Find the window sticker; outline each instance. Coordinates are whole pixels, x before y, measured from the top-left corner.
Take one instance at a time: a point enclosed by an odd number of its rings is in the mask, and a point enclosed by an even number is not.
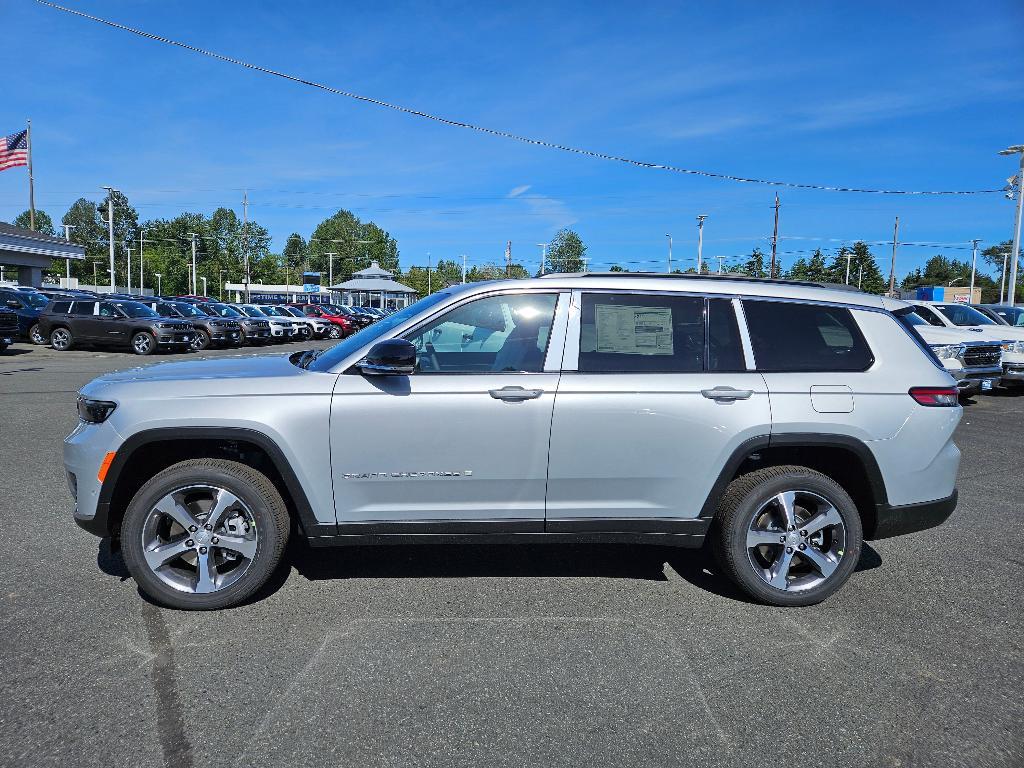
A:
[[[672,311],[670,307],[642,306],[628,306],[609,304],[595,304],[595,314],[597,337],[597,352],[605,353],[643,355],[673,355]]]

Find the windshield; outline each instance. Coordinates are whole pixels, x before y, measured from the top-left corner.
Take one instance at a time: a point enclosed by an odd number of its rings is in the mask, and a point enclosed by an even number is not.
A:
[[[292,307],[281,307],[280,309],[287,314],[292,317],[303,318],[304,316],[302,312]]]
[[[282,312],[279,308],[272,306],[264,306],[259,308],[262,312],[269,316],[282,317],[289,317],[286,313]]]
[[[912,311],[905,312],[900,312],[896,315],[907,325],[913,326],[930,325],[928,322]]]
[[[232,318],[242,317],[243,315],[234,308],[223,304],[211,304],[203,308],[206,309],[218,316]]]
[[[934,308],[942,314],[956,326],[995,325],[995,322],[973,308],[965,305],[951,304],[953,305],[934,305]]]
[[[992,310],[1006,321],[1008,324],[1019,327],[1024,327],[1024,309],[1017,307],[999,307]]]
[[[31,308],[38,309],[42,309],[49,303],[49,299],[42,294],[33,292],[24,292],[19,295]]]
[[[452,295],[449,291],[441,291],[430,295],[385,318],[361,330],[323,352],[307,366],[309,370],[326,372],[363,346],[385,335],[391,330],[411,318],[448,298]]]
[[[193,305],[185,303],[167,304],[184,317],[202,317],[206,315]]]
[[[150,307],[137,302],[112,302],[117,307],[129,317],[136,318],[155,317],[159,317],[158,313]]]
[[[238,308],[241,312],[250,317],[266,317],[266,315],[254,306],[243,305]]]

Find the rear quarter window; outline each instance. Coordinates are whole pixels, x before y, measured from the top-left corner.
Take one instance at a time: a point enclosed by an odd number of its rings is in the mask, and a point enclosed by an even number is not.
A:
[[[52,303],[48,309],[51,313],[60,314],[67,314],[69,311],[71,303],[66,301],[59,301]]]
[[[754,353],[757,371],[769,372],[854,372],[867,370],[875,360],[851,312],[847,308],[791,302],[744,300],[743,304]]]

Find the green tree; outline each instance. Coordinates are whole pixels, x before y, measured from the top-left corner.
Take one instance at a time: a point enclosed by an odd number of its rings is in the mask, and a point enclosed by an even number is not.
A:
[[[1011,270],[1009,258],[1012,248],[1012,241],[1008,240],[997,245],[984,249],[981,253],[982,258],[993,266],[997,277],[1000,282],[1004,281],[1008,283]],[[1018,268],[1018,275],[1017,288],[1015,294],[1019,302],[1024,282],[1024,269]],[[1024,246],[1018,250],[1019,258],[1024,255]],[[1005,277],[1003,273],[1005,263]]]
[[[35,231],[41,234],[55,236],[55,231],[51,217],[44,210],[35,210]],[[31,229],[30,224],[31,213],[27,210],[17,216],[12,223],[15,226],[27,229]]]
[[[546,267],[547,272],[570,273],[583,271],[585,267],[585,256],[587,247],[576,232],[570,229],[564,228],[556,233],[549,246],[547,254]]]
[[[106,263],[106,229],[100,220],[96,204],[85,198],[78,198],[62,218],[62,224],[70,225],[70,240],[84,247],[86,259],[72,262],[72,276],[87,284],[92,284],[94,277],[93,264],[99,264],[102,268]]]
[[[845,283],[847,264],[847,254],[850,254],[850,284],[859,287],[866,292],[880,294],[888,291],[888,281],[882,274],[866,243],[859,241],[850,249],[842,248],[838,251],[829,268],[830,282]]]
[[[617,264],[613,264],[609,269],[610,272],[615,272],[620,273],[627,272],[630,271]]]
[[[748,276],[758,278],[763,278],[767,277],[767,271],[764,254],[758,247],[755,247],[749,259],[742,265],[738,269],[739,272]]]
[[[327,273],[329,267],[327,253],[332,252],[337,254],[334,259],[334,281],[339,283],[349,279],[354,272],[368,267],[375,260],[382,268],[397,274],[400,269],[397,241],[387,232],[372,222],[363,223],[352,212],[342,209],[317,225],[310,239],[311,260]]]

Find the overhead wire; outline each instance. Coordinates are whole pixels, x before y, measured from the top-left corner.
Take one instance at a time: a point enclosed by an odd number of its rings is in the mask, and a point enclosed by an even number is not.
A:
[[[445,117],[327,85],[307,78],[262,66],[186,43],[151,33],[45,0],[35,0],[39,4],[153,41],[180,48],[227,63],[341,96],[453,127],[465,129],[526,144],[628,165],[637,167],[744,183],[786,188],[853,193],[917,196],[963,196],[1000,193],[1003,189],[957,190],[908,190],[863,188],[859,187],[791,182],[740,176],[718,172],[685,168],[669,164],[644,161],[530,137],[499,129],[495,129]]]

